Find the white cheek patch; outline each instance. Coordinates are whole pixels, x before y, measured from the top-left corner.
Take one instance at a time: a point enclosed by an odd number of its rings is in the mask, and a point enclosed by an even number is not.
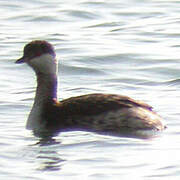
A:
[[[57,61],[49,54],[46,54],[42,55],[38,57],[36,57],[30,60],[28,64],[32,67],[33,67],[33,68],[35,71],[44,73],[49,74],[56,73],[57,69]]]

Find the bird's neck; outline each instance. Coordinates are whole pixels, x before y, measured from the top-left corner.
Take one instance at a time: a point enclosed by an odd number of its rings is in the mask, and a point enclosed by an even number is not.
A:
[[[51,74],[37,73],[37,87],[36,92],[34,105],[40,105],[46,103],[51,102],[57,99],[57,75],[55,73]]]
[[[33,106],[28,118],[28,120],[26,126],[27,129],[35,130],[38,129],[42,129],[44,125],[44,120],[43,122],[42,117],[43,109],[46,104],[50,104],[54,102],[57,98],[57,75],[54,73],[52,74],[36,73],[37,77],[37,86],[35,98]]]

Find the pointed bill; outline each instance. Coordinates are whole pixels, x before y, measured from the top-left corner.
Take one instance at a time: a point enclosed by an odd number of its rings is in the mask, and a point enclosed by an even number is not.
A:
[[[26,62],[26,58],[24,56],[19,59],[14,62],[18,64],[25,63]]]

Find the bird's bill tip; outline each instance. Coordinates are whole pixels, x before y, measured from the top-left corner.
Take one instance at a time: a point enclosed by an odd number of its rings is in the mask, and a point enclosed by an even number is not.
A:
[[[16,65],[17,64],[25,63],[25,58],[23,57],[15,61]]]

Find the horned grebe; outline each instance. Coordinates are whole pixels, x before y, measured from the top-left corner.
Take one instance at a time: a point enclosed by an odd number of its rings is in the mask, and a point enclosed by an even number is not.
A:
[[[27,121],[26,128],[32,130],[35,134],[42,135],[53,135],[66,130],[76,130],[91,131],[105,134],[130,135],[141,136],[141,132],[148,130],[156,132],[158,131],[162,131],[165,127],[162,122],[162,118],[152,110],[152,107],[143,102],[132,99],[126,96],[110,94],[89,94],[76,97],[72,97],[61,101],[57,101],[57,66],[56,55],[53,46],[46,41],[37,40],[31,42],[24,47],[24,52],[23,57],[17,60],[16,63],[27,63],[35,71],[37,78],[37,86],[35,98],[33,106]]]

